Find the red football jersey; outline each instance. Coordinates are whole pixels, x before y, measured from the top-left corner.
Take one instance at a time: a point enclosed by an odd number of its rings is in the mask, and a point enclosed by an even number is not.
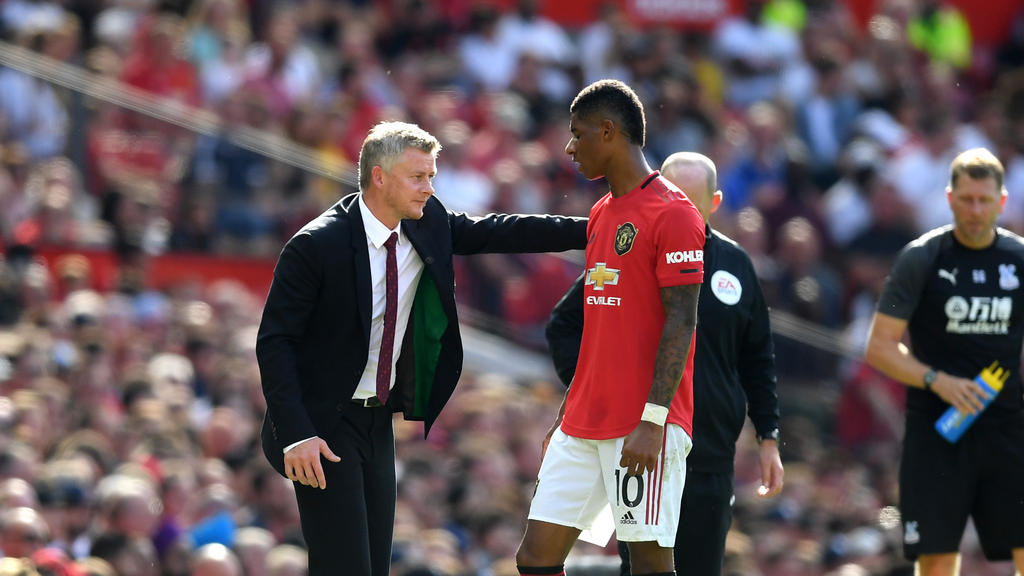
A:
[[[627,436],[638,425],[652,385],[656,356],[665,320],[659,290],[664,287],[701,283],[703,278],[704,222],[698,210],[678,188],[655,172],[638,187],[622,197],[614,198],[610,193],[594,204],[589,219],[584,294],[584,329],[576,373],[569,391],[562,428],[566,434],[587,439],[606,439]],[[692,341],[682,380],[671,405],[667,422],[678,424],[691,436],[693,405],[692,380],[694,346]]]

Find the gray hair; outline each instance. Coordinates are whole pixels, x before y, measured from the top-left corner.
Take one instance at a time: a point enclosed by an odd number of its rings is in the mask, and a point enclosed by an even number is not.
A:
[[[440,143],[433,135],[414,124],[394,121],[378,123],[370,130],[361,147],[358,166],[360,192],[365,192],[369,187],[373,166],[379,166],[386,170],[390,170],[399,157],[409,148],[414,148],[436,156],[442,147]]]

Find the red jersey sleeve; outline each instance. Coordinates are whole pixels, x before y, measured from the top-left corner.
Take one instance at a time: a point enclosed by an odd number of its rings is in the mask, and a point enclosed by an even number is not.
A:
[[[662,287],[701,283],[703,279],[704,258],[703,251],[705,232],[703,218],[693,204],[687,198],[669,202],[661,212],[657,220],[655,233],[656,261],[655,267],[658,285]]]

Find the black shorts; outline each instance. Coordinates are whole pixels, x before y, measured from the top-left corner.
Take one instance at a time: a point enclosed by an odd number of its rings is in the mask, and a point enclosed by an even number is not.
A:
[[[903,527],[905,558],[915,560],[920,554],[941,554],[958,552],[968,518],[973,518],[984,554],[991,561],[1010,560],[1012,549],[1024,547],[1024,470],[1024,413],[994,422],[980,421],[974,424],[956,444],[950,444],[934,430],[934,419],[915,412],[908,412],[900,473],[900,504]]]

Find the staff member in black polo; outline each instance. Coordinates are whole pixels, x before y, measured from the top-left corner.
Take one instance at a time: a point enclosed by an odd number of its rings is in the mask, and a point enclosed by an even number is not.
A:
[[[586,218],[492,214],[481,218],[450,212],[432,195],[439,141],[417,125],[389,121],[375,126],[364,140],[359,159],[359,193],[347,196],[298,231],[287,243],[278,259],[255,345],[267,410],[262,433],[263,451],[276,471],[294,481],[303,534],[309,551],[309,573],[313,576],[388,576],[396,500],[395,452],[392,413],[400,410],[407,419],[424,421],[427,432],[453,391],[461,371],[463,355],[454,295],[453,254],[558,251],[586,247]]]
[[[687,458],[687,472],[680,522],[675,545],[675,564],[682,575],[719,575],[722,569],[725,541],[732,517],[734,447],[744,423],[744,408],[753,422],[760,447],[761,486],[757,490],[758,497],[771,497],[781,493],[784,472],[778,449],[779,419],[773,346],[767,306],[749,256],[734,241],[710,228],[706,221],[722,202],[722,192],[717,190],[717,172],[714,163],[703,154],[680,152],[666,159],[660,172],[688,195],[705,219],[706,237],[704,248],[705,281],[700,290],[694,370],[694,446]],[[545,332],[559,377],[568,387],[575,372],[584,320],[582,275],[562,298],[553,311]],[[629,574],[628,548],[620,544],[623,574]]]

